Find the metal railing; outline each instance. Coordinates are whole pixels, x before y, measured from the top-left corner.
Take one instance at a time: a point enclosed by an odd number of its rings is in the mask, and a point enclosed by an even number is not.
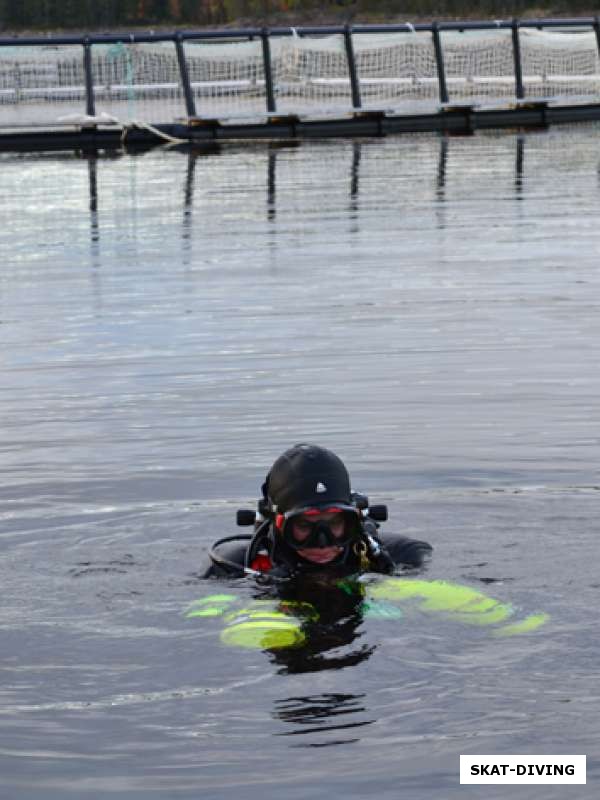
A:
[[[143,44],[163,42],[172,42],[175,47],[180,79],[188,119],[198,115],[183,44],[187,41],[244,41],[259,40],[262,44],[262,56],[264,72],[266,114],[277,115],[276,90],[271,55],[271,38],[276,37],[297,36],[301,37],[339,35],[343,36],[353,111],[362,109],[361,86],[353,45],[353,35],[368,34],[431,32],[436,67],[439,103],[449,104],[449,96],[442,38],[443,32],[491,31],[510,30],[512,35],[512,50],[514,66],[514,95],[517,100],[526,100],[524,85],[520,38],[520,30],[527,28],[542,30],[547,29],[589,29],[595,32],[598,49],[600,55],[600,16],[566,19],[515,19],[500,21],[441,22],[387,25],[354,25],[287,28],[253,28],[233,30],[179,31],[167,33],[102,34],[12,37],[0,37],[0,60],[3,47],[36,46],[81,46],[83,50],[83,64],[85,76],[85,98],[86,114],[94,116],[96,108],[91,54],[93,45],[120,44]]]

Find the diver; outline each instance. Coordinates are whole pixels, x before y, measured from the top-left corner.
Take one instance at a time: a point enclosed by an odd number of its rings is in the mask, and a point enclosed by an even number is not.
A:
[[[364,641],[364,621],[407,622],[415,615],[442,615],[447,621],[479,627],[492,627],[492,636],[510,636],[531,633],[545,624],[549,615],[538,612],[512,622],[516,609],[508,602],[497,600],[472,587],[441,580],[427,580],[417,571],[431,555],[432,547],[426,542],[379,531],[380,523],[387,519],[387,507],[369,504],[368,498],[351,490],[348,473],[341,459],[329,450],[311,444],[299,444],[284,452],[274,463],[263,485],[257,511],[238,510],[237,523],[255,526],[252,534],[223,537],[210,550],[211,563],[203,577],[255,577],[252,593],[233,594],[231,588],[196,599],[185,611],[186,619],[202,622],[220,621],[220,641],[227,646],[264,650],[284,672],[295,673],[337,669],[369,660],[376,646]]]
[[[394,573],[397,567],[419,567],[431,556],[432,548],[428,543],[399,535],[380,533],[379,523],[387,520],[387,507],[383,505],[370,506],[367,496],[352,491],[348,471],[339,457],[325,448],[310,444],[297,444],[285,452],[276,460],[263,483],[257,511],[241,510],[237,512],[237,525],[254,525],[254,534],[232,536],[221,539],[214,544],[209,554],[211,562],[203,577],[233,577],[252,575],[265,582],[278,582],[302,575],[317,575],[327,573],[338,577],[364,572]]]

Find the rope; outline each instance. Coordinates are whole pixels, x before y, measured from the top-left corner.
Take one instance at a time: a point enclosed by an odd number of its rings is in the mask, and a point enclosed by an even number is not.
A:
[[[134,79],[135,73],[135,66],[129,49],[121,42],[117,42],[108,50],[107,55],[109,59],[123,58],[125,62],[125,76],[128,87],[127,92],[129,109],[129,113],[132,114],[135,101]],[[121,143],[124,144],[129,130],[136,129],[146,130],[158,138],[162,139],[170,144],[187,144],[188,140],[180,139],[169,135],[159,130],[148,123],[134,120],[126,124],[115,120],[116,123],[122,127]],[[135,43],[135,37],[133,33],[129,33],[129,38],[132,45]]]
[[[156,128],[149,123],[133,120],[129,123],[119,123],[122,127],[121,143],[125,143],[128,131],[136,129],[142,130],[146,130],[154,135],[170,144],[188,144],[190,140],[174,137]]]

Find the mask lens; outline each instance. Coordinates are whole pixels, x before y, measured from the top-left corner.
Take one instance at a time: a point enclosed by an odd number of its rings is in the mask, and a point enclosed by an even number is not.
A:
[[[336,508],[330,509],[307,509],[287,519],[283,531],[284,539],[293,549],[322,548],[333,546],[343,546],[356,537],[359,527],[357,513]]]

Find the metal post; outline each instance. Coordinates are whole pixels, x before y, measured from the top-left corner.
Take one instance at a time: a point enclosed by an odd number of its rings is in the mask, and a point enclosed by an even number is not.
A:
[[[516,98],[520,100],[524,99],[525,95],[524,91],[520,45],[519,28],[520,23],[518,19],[514,18],[512,21],[512,35],[513,51],[515,78],[515,88]]]
[[[187,114],[188,118],[192,118],[196,116],[195,102],[192,89],[183,45],[182,37],[179,32],[175,38],[175,45],[182,86],[184,94]]]
[[[92,67],[91,48],[91,44],[88,38],[86,37],[83,44],[84,48],[84,67],[85,81],[86,103],[86,114],[90,116],[95,116],[95,104]]]
[[[344,27],[344,39],[352,96],[353,109],[360,109],[362,104],[361,101],[359,81],[357,74],[355,57],[352,40],[352,28],[349,24]]]
[[[264,28],[261,33],[265,82],[267,110],[270,114],[276,112],[276,105],[274,92],[273,79],[269,33],[268,29]]]
[[[449,97],[447,87],[443,52],[439,27],[438,22],[432,22],[432,33],[438,78],[440,103],[445,104],[449,103]]]
[[[594,19],[593,27],[595,32],[598,49],[600,55],[600,17],[596,16]]]

